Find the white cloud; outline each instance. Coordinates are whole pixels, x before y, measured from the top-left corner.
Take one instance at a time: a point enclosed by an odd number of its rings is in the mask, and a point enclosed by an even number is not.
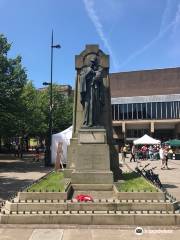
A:
[[[174,33],[177,29],[180,23],[180,2],[177,8],[176,14],[174,18],[170,23],[165,25],[166,21],[167,23],[167,18],[169,14],[169,10],[168,7],[170,7],[171,3],[169,0],[167,0],[167,3],[162,17],[160,30],[158,34],[157,34],[155,38],[154,38],[144,46],[140,49],[135,52],[131,55],[122,63],[121,62],[120,68],[124,67],[125,65],[135,58],[140,55],[148,49],[153,45],[159,41],[160,39],[166,35],[168,31],[173,30]]]
[[[173,6],[173,1],[171,0],[167,0],[166,3],[166,5],[161,19],[160,32],[164,30],[164,27],[165,29],[169,21],[170,16],[171,18],[171,13],[173,9],[172,10]]]
[[[173,34],[175,34],[179,27],[180,23],[180,3],[179,3],[177,11],[175,17],[173,28]]]
[[[106,36],[105,35],[103,28],[103,26],[97,14],[96,13],[94,5],[94,1],[92,0],[83,0],[85,7],[86,10],[88,15],[92,22],[98,34],[104,45],[108,51],[112,59],[112,62],[115,70],[117,70],[119,68],[119,64],[118,61],[115,56]]]

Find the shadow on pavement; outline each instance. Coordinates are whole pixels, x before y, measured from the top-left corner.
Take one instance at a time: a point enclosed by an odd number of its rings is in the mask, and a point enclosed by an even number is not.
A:
[[[14,195],[17,192],[24,187],[32,183],[33,183],[34,179],[30,179],[26,180],[22,179],[12,178],[0,177],[0,202],[8,199]]]

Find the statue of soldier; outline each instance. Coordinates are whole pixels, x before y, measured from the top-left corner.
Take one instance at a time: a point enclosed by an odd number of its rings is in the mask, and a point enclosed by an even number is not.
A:
[[[92,56],[90,59],[88,66],[84,67],[81,71],[80,76],[80,101],[83,107],[84,113],[83,126],[86,127],[100,126],[100,117],[102,108],[104,104],[104,91],[102,77],[103,68],[98,64],[98,60],[96,56]]]

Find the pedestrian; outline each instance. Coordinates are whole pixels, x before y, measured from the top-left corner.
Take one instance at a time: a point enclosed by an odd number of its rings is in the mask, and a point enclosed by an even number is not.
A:
[[[164,169],[165,167],[165,161],[164,148],[161,146],[159,150],[159,154],[161,162],[161,169]]]
[[[35,148],[35,161],[38,162],[39,162],[40,158],[40,146],[38,144]]]
[[[126,155],[127,151],[127,148],[125,144],[122,148],[121,152],[122,154],[122,161],[125,162]]]
[[[148,151],[149,149],[149,156],[150,160],[153,160],[154,154],[153,153],[153,149],[152,145],[150,145]]]
[[[62,172],[64,170],[63,163],[63,156],[64,158],[63,153],[63,142],[59,142],[58,145],[56,157],[55,167],[55,171],[57,171],[61,169],[62,169]]]
[[[142,160],[147,160],[147,153],[148,149],[146,145],[144,145],[144,147],[143,145],[141,149],[142,155]]]
[[[130,163],[133,159],[135,163],[136,160],[135,159],[135,145],[132,145],[131,152],[131,154]]]
[[[169,152],[168,146],[165,146],[164,151],[164,155],[165,161],[164,159],[165,162],[165,166],[167,170],[168,168],[168,150]]]

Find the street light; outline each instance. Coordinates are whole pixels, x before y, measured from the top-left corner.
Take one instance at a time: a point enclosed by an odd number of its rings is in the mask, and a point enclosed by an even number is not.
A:
[[[43,82],[43,85],[48,86],[49,84],[50,88],[50,100],[49,115],[49,119],[48,134],[48,138],[46,143],[46,147],[45,162],[45,166],[50,166],[51,164],[51,153],[52,133],[52,110],[53,106],[52,101],[52,84],[53,68],[53,49],[56,48],[58,49],[62,47],[58,44],[54,45],[53,40],[53,30],[52,30],[51,47],[51,75],[50,82]]]

